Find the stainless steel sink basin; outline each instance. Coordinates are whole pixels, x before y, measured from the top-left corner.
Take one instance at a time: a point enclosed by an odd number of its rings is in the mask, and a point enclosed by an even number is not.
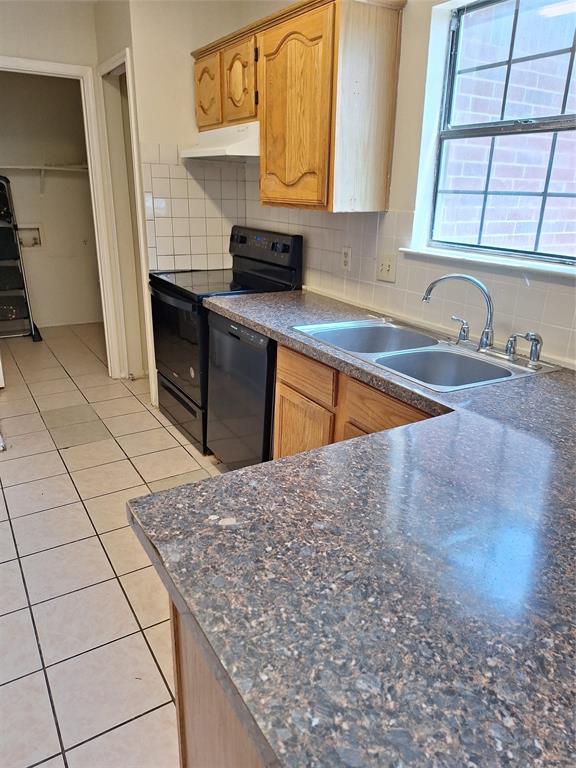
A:
[[[349,352],[365,354],[381,354],[434,346],[438,344],[438,340],[432,336],[409,328],[401,327],[395,324],[378,319],[365,321],[304,326],[295,327],[300,331],[311,337]]]
[[[376,317],[365,320],[312,325],[294,326],[294,329],[314,339],[338,348],[367,363],[374,364],[435,391],[449,392],[551,371],[555,368],[542,362],[536,370],[529,367],[528,361],[516,358],[512,361],[496,349],[478,352],[472,342],[454,342],[444,335],[429,334],[418,328],[382,317]]]
[[[513,370],[503,366],[470,354],[464,354],[445,348],[443,349],[421,350],[382,357],[375,360],[375,363],[418,382],[432,387],[441,391],[447,391],[494,382],[513,377]]]

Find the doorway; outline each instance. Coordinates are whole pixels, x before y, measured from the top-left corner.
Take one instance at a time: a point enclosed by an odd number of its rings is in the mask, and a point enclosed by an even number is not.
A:
[[[147,361],[153,353],[151,317],[147,317],[143,289],[146,285],[145,274],[138,280],[139,254],[133,250],[135,254],[131,269],[122,265],[116,235],[114,208],[116,201],[113,195],[107,139],[106,120],[102,91],[103,87],[102,76],[114,68],[100,69],[96,77],[91,67],[4,56],[0,56],[0,73],[20,73],[51,78],[62,78],[74,81],[79,85],[85,134],[86,162],[82,171],[88,178],[91,198],[94,240],[97,259],[97,271],[100,287],[101,311],[108,369],[111,378],[126,378],[140,375],[148,369]],[[129,49],[125,49],[117,58],[116,66],[123,62],[125,66],[128,115],[125,108],[125,119],[130,121],[131,156],[124,150],[129,168],[138,168],[139,149],[136,141],[137,133],[135,125],[135,102]],[[140,176],[133,172],[132,178],[135,200],[130,211],[132,218],[132,238],[136,230],[139,248],[145,248],[145,229]],[[137,320],[133,321],[135,313],[124,307],[124,296],[136,297]],[[140,349],[141,369],[129,360],[128,348]],[[128,334],[136,328],[137,341]],[[136,222],[133,217],[134,205],[136,209]],[[128,316],[128,329],[125,321]]]
[[[128,376],[138,378],[146,373],[146,351],[145,312],[142,282],[141,256],[138,236],[135,179],[133,167],[133,147],[131,134],[130,111],[125,61],[101,75],[102,99],[105,127],[104,136],[108,163],[110,199],[112,203],[110,232],[112,237],[111,247],[116,251],[122,286],[123,319],[125,328]]]
[[[139,170],[139,149],[134,82],[130,49],[126,48],[97,68],[97,91],[101,109],[101,134],[104,145],[105,169],[105,183],[109,192],[108,200],[112,205],[108,212],[109,223],[110,249],[116,256],[122,281],[122,302],[126,344],[126,360],[130,377],[149,375],[152,402],[156,402],[156,379],[149,374],[156,366],[148,364],[154,357],[151,310],[148,295],[148,266],[142,185]]]
[[[94,326],[94,332],[103,327],[103,317],[83,113],[81,88],[78,80],[25,73],[0,71],[0,100],[3,116],[0,126],[0,173],[8,190],[10,217],[16,226],[12,239],[20,244],[11,255],[20,257],[16,260],[4,260],[0,280],[4,311],[0,326],[0,336],[7,337],[29,333],[31,324],[9,317],[24,314],[24,306],[11,311],[12,305],[26,303],[29,315],[40,330],[57,326]],[[15,271],[20,272],[20,290],[16,292]]]

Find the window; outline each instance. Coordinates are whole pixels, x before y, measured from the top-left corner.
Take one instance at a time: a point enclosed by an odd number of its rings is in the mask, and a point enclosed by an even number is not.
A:
[[[449,57],[441,121],[431,237],[432,245],[446,244],[490,251],[508,252],[547,260],[573,262],[576,258],[576,12],[573,0],[491,0],[463,7],[453,13],[451,23]]]

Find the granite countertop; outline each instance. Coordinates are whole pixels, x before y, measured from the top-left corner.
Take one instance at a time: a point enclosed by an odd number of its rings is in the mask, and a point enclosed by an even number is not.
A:
[[[308,293],[210,298],[210,308],[440,416],[431,419],[253,467],[130,502],[131,521],[138,535],[151,544],[175,587],[188,606],[283,766],[297,767],[420,766],[566,766],[574,764],[574,573],[576,458],[574,426],[574,374],[566,370],[445,395],[418,388],[290,330],[293,324],[365,317],[367,312]]]

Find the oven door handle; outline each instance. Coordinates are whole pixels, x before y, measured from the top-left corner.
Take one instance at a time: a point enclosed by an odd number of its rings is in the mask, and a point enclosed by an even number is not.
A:
[[[176,298],[176,297],[150,286],[150,292],[153,297],[162,302],[182,311],[197,315],[199,311],[197,302],[192,300],[188,301]]]

